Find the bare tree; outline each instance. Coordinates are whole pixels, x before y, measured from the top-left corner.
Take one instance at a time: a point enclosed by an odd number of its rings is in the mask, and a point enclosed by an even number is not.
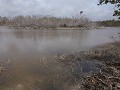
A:
[[[11,18],[7,19],[9,18],[3,17],[4,18],[0,17],[0,25],[8,25],[16,28],[20,28],[24,29],[22,28],[28,29],[26,28],[33,29],[48,28],[55,28],[64,27],[68,28],[66,27],[73,28],[77,28],[75,27],[79,28],[77,27],[81,28],[79,27],[89,26],[90,22],[91,22],[90,19],[87,18],[82,16],[83,11],[82,11],[78,14],[76,14],[71,17],[72,18],[61,17],[45,16],[34,16],[36,15],[32,16],[24,16],[22,15]]]

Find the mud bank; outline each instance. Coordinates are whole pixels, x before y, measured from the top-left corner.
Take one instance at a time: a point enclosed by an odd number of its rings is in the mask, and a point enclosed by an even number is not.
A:
[[[93,48],[92,49],[88,51],[84,51],[77,53],[69,55],[63,55],[59,56],[59,61],[60,61],[66,64],[66,65],[70,65],[74,71],[74,68],[72,66],[74,63],[79,62],[83,60],[87,60],[91,62],[91,61],[94,62],[99,62],[98,65],[97,64],[93,64],[94,67],[95,65],[97,69],[97,72],[93,72],[93,70],[91,70],[88,74],[84,75],[82,80],[77,79],[76,84],[74,84],[75,86],[74,85],[75,90],[83,89],[84,90],[119,90],[120,88],[120,42],[113,42],[115,43],[104,44],[104,45]],[[72,88],[71,90],[73,90]]]

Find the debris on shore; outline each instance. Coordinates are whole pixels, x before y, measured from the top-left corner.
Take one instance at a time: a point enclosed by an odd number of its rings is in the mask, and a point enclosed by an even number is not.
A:
[[[4,70],[5,72],[5,69],[2,64],[2,62],[0,62],[0,75]]]
[[[85,90],[120,90],[120,71],[113,67],[105,67],[101,68],[100,72],[97,74],[95,74],[91,76],[84,77],[84,81],[83,84],[82,84]]]
[[[89,59],[96,59],[104,63],[104,66],[102,67],[101,68],[99,72],[99,73],[91,75],[91,76],[84,77],[84,79],[83,86],[85,90],[120,90],[120,43],[118,42],[113,43],[107,44],[93,50],[88,53],[85,54],[85,57]]]
[[[86,90],[120,90],[120,42],[113,42],[115,43],[111,43],[107,44],[94,48],[93,49],[88,51],[84,51],[77,53],[69,55],[64,55],[58,56],[58,60],[64,63],[70,65],[68,64],[72,64],[76,62],[76,61],[87,60],[97,60],[97,61],[102,63],[104,65],[99,69],[98,73],[93,73],[92,75],[84,76],[83,79],[81,87],[78,89],[75,90],[81,90],[79,89]]]

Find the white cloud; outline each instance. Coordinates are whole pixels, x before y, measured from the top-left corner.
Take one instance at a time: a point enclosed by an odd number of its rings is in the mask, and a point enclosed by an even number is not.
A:
[[[94,20],[107,19],[116,18],[112,16],[113,12],[112,8],[114,7],[108,5],[104,6],[97,6],[98,2],[98,0],[90,0],[92,1],[88,0],[0,0],[0,15],[4,16],[8,16],[25,15],[45,15],[62,16],[71,16],[73,14],[78,13],[82,10],[84,11],[84,15],[85,15]]]

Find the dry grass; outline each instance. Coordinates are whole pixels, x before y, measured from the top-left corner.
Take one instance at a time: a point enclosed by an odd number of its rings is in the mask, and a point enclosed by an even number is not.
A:
[[[97,47],[96,47],[88,51],[84,51],[76,54],[66,55],[57,56],[60,58],[58,60],[63,62],[64,63],[68,65],[73,65],[74,62],[84,60],[96,60],[103,63],[103,66],[99,69],[98,73],[93,74],[89,76],[84,77],[84,79],[82,83],[82,86],[80,88],[84,90],[120,90],[120,42],[116,42],[107,44]],[[76,82],[77,85],[80,82]],[[79,81],[81,80],[76,80]],[[75,89],[78,90],[80,89]]]
[[[120,43],[118,42],[114,42],[116,43],[112,43],[104,45],[93,50],[88,52],[84,52],[85,57],[88,59],[96,59],[104,63],[104,66],[100,69],[99,73],[93,75],[88,77],[85,77],[84,81],[86,81],[83,84],[85,90],[91,90],[89,89],[96,90],[120,90]]]

